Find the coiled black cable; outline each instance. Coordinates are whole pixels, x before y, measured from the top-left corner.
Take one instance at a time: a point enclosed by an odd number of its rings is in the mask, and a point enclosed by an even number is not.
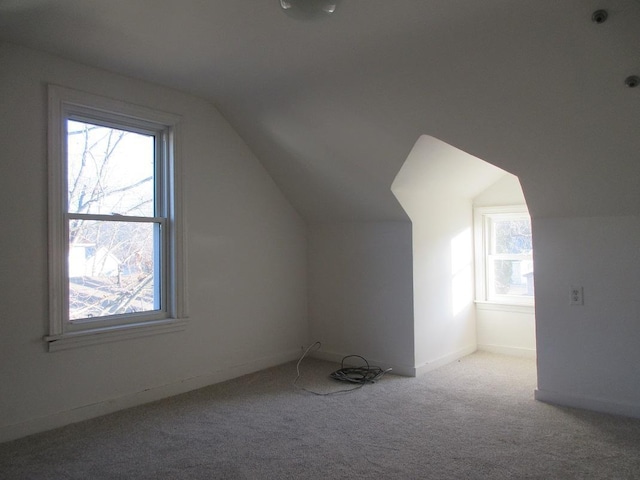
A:
[[[374,383],[382,377],[386,373],[392,370],[391,368],[384,370],[376,366],[370,366],[367,360],[363,357],[359,355],[348,355],[342,358],[341,364],[341,368],[333,372],[329,376],[333,379],[344,382],[356,384],[353,388],[324,393],[313,391],[297,385],[297,382],[301,375],[299,367],[302,361],[311,349],[315,347],[320,348],[322,344],[318,341],[309,346],[298,361],[296,366],[297,376],[293,383],[296,387],[313,394],[323,396],[352,392],[369,383]],[[366,365],[355,367],[344,367],[345,360],[353,357],[358,358],[363,360]]]
[[[361,384],[374,383],[388,371],[392,369],[384,370],[376,366],[370,366],[367,360],[363,357],[359,355],[349,355],[342,358],[341,368],[331,373],[330,377],[340,381]],[[345,360],[352,357],[361,359],[365,362],[366,366],[352,367],[344,367]]]

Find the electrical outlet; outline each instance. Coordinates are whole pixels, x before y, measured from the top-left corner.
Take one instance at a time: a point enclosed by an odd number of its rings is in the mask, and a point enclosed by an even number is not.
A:
[[[574,306],[579,305],[584,305],[583,288],[582,286],[572,286],[571,288],[570,305]]]

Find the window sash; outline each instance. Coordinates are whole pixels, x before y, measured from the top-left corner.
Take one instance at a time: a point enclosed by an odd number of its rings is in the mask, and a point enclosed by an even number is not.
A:
[[[495,267],[495,261],[511,261],[515,262],[522,261],[532,261],[532,255],[487,255],[485,276],[486,278],[486,301],[516,303],[520,304],[525,303],[531,303],[533,300],[533,295],[525,294],[506,293],[501,293],[496,290],[497,273]],[[525,280],[522,284],[528,286]]]
[[[169,169],[170,164],[169,139],[171,133],[168,127],[144,121],[135,122],[131,119],[124,118],[103,112],[93,111],[93,117],[89,113],[89,109],[78,106],[67,106],[62,113],[62,135],[63,139],[61,165],[62,180],[63,184],[62,188],[64,196],[62,205],[65,212],[69,213],[68,198],[68,181],[67,121],[70,120],[123,131],[154,137],[154,216],[168,216],[170,211],[170,196],[167,189],[174,188],[165,174]],[[77,113],[78,108],[84,113]]]
[[[68,260],[65,266],[65,272],[64,293],[66,301],[64,306],[63,317],[68,323],[65,330],[72,331],[100,324],[104,326],[124,324],[129,322],[132,317],[137,321],[154,320],[167,317],[168,311],[168,291],[166,278],[167,266],[167,219],[162,217],[139,217],[133,216],[65,213],[66,239],[70,238],[68,228],[70,220],[86,220],[100,222],[127,223],[140,223],[156,225],[154,230],[153,279],[154,290],[158,308],[141,312],[115,314],[89,318],[85,317],[77,319],[70,319],[70,281],[71,277]],[[68,240],[65,244],[65,258],[70,259],[70,243]]]

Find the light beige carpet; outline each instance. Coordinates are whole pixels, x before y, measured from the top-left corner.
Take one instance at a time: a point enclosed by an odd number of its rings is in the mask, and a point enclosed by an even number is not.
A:
[[[296,375],[295,362],[158,402],[0,445],[0,479],[525,479],[640,479],[640,420],[551,406],[534,400],[535,364],[530,360],[478,353],[415,379],[388,375],[380,381],[348,394],[316,396],[297,389],[292,385]],[[301,363],[299,385],[322,392],[341,389],[346,386],[327,377],[338,365],[307,358]]]

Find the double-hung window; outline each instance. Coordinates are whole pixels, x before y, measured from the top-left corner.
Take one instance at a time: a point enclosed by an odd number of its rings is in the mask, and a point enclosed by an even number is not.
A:
[[[121,338],[182,329],[184,315],[182,242],[178,166],[175,156],[175,146],[179,117],[169,114],[51,85],[49,91],[49,246],[50,282],[50,333],[45,338],[51,350]]]
[[[520,206],[490,207],[480,207],[475,209],[476,275],[476,301],[483,302],[517,305],[534,305],[533,252],[531,222],[525,205]]]

